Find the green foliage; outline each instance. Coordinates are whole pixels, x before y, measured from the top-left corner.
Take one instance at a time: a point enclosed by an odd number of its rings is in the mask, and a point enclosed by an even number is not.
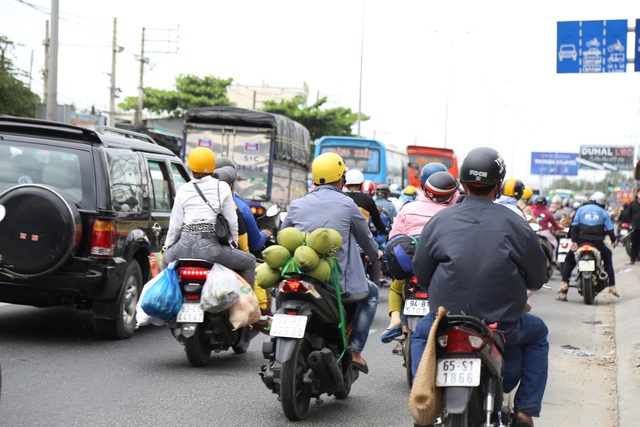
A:
[[[565,177],[560,178],[553,181],[548,189],[567,189],[572,190],[578,194],[582,194],[587,196],[596,191],[601,191],[606,194],[625,183],[627,183],[631,189],[633,186],[633,180],[623,173],[616,171],[609,171],[603,180],[597,182],[580,179],[571,180]]]
[[[265,101],[263,109],[264,111],[283,115],[302,124],[309,130],[312,141],[324,135],[345,136],[354,136],[352,132],[352,127],[357,123],[357,112],[352,112],[350,108],[338,107],[324,110],[320,108],[327,100],[325,96],[313,104],[306,107],[307,97],[297,97],[289,101]],[[365,121],[370,118],[363,114],[360,121]]]
[[[158,114],[167,114],[174,117],[181,117],[187,109],[209,106],[232,105],[226,95],[226,89],[232,82],[233,78],[222,79],[212,76],[201,78],[194,75],[189,74],[177,76],[175,85],[177,90],[162,90],[148,87],[144,87],[144,95],[143,102],[144,108]],[[131,96],[125,98],[124,102],[117,105],[124,110],[135,110],[137,105],[137,97]]]
[[[9,41],[6,37],[0,35],[0,114],[12,115],[22,117],[35,117],[37,104],[39,101],[39,97],[15,77],[17,73],[9,57],[9,53],[13,47],[13,42]]]

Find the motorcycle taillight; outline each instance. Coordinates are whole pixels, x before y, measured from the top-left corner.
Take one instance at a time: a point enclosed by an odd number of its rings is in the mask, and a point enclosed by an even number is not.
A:
[[[629,228],[629,224],[625,222],[624,222],[620,224],[620,227],[623,228]]]
[[[449,353],[470,353],[481,350],[484,346],[485,342],[483,338],[477,334],[464,329],[455,328],[446,331],[441,335],[437,339],[438,344]]]
[[[280,290],[285,293],[290,292],[306,293],[311,292],[305,285],[302,281],[295,279],[286,279],[282,285],[280,286]]]
[[[208,274],[209,269],[201,267],[184,267],[179,269],[179,277],[183,280],[197,280],[202,281],[206,280],[207,272]]]
[[[414,295],[415,298],[418,299],[428,299],[428,293],[426,292],[415,292]]]

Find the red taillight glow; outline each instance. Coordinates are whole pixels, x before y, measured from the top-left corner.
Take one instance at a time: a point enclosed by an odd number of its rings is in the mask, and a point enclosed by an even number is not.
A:
[[[593,248],[590,246],[583,246],[579,248],[581,249],[579,250],[586,252],[591,252]]]
[[[415,285],[416,284],[418,283],[417,277],[413,276],[412,276],[410,280],[411,283]]]
[[[480,336],[472,332],[462,329],[455,328],[447,331],[442,335],[439,336],[437,340],[440,346],[446,349],[447,352],[452,353],[470,353],[482,349],[484,345],[484,339]]]
[[[250,208],[253,215],[263,215],[264,213],[264,209],[261,207],[253,207],[253,206]]]
[[[299,280],[293,279],[287,279],[281,287],[281,291],[286,293],[287,292],[309,293],[309,289]]]
[[[114,255],[114,252],[116,240],[116,225],[114,220],[109,220],[95,219],[92,226],[90,245],[90,255],[96,257],[110,257]]]
[[[196,301],[200,299],[200,295],[198,294],[187,294],[186,297],[186,299],[190,301],[192,300]]]
[[[629,228],[629,224],[625,222],[620,224],[621,228]]]
[[[426,292],[416,292],[414,295],[415,298],[420,299],[427,299],[428,297],[428,293]]]
[[[179,269],[179,275],[182,280],[198,280],[202,281],[206,280],[207,272],[208,274],[209,269],[200,267],[184,267]]]
[[[571,245],[567,242],[564,242],[560,243],[560,245],[562,248],[566,248],[570,246]]]

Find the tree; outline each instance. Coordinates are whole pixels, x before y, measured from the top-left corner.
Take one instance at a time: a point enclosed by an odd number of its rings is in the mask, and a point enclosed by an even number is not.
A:
[[[352,112],[351,108],[339,107],[324,110],[320,108],[327,100],[325,96],[313,104],[306,107],[307,97],[300,96],[288,101],[266,101],[262,110],[267,112],[280,114],[298,122],[305,126],[309,130],[312,141],[324,135],[345,136],[353,136],[352,127],[357,123],[357,113]],[[363,114],[360,120],[365,121],[370,118]]]
[[[158,114],[167,114],[174,117],[181,117],[187,109],[209,106],[232,105],[226,95],[226,90],[233,80],[232,78],[222,79],[212,76],[207,76],[203,78],[190,74],[184,75],[180,74],[175,80],[175,90],[162,90],[149,87],[145,87],[143,100],[144,108]],[[117,106],[125,110],[136,110],[138,97],[130,96]]]
[[[0,36],[0,114],[3,114],[22,117],[35,117],[37,104],[40,100],[38,96],[23,84],[24,83],[15,77],[18,73],[9,57],[9,54],[15,44],[3,36]]]

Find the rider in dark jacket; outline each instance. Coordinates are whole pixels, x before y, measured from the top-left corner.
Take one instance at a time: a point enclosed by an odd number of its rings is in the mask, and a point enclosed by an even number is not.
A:
[[[498,329],[505,332],[504,370],[503,383],[504,391],[509,392],[520,382],[515,398],[515,405],[518,415],[517,426],[533,426],[531,417],[539,416],[547,378],[549,345],[547,339],[548,329],[541,319],[524,311],[527,300],[527,290],[539,290],[545,281],[547,259],[540,246],[537,235],[524,220],[493,201],[500,191],[505,174],[505,166],[501,155],[492,148],[482,147],[470,151],[463,162],[460,173],[460,180],[468,194],[463,203],[456,204],[437,214],[428,222],[420,235],[413,260],[414,273],[420,286],[428,290],[431,313],[420,320],[412,339],[412,369],[415,376],[436,311],[441,305],[451,314],[466,314],[480,318],[488,324],[497,323]]]

